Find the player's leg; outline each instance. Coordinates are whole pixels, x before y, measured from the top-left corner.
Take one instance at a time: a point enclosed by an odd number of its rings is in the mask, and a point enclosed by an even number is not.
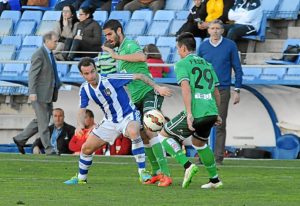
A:
[[[217,116],[209,116],[203,118],[194,120],[194,124],[193,125],[196,130],[193,135],[192,142],[193,147],[197,150],[199,156],[209,175],[209,183],[201,186],[201,188],[207,189],[208,188],[217,188],[222,186],[222,182],[219,180],[216,166],[215,159],[213,152],[210,148],[206,143],[212,126],[213,126],[217,119]]]

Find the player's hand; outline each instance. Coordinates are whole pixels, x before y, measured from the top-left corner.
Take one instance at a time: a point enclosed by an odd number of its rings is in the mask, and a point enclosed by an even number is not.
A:
[[[239,103],[240,101],[240,94],[237,92],[233,92],[233,103],[234,105]]]
[[[113,49],[112,49],[108,47],[104,46],[102,46],[102,50],[108,52],[114,60],[115,58],[116,60],[117,54]]]
[[[37,100],[37,95],[35,94],[30,94],[29,97],[30,101],[33,102]]]
[[[195,131],[194,127],[192,126],[193,124],[194,119],[192,115],[193,114],[187,114],[187,121],[188,127],[190,131]]]
[[[168,97],[172,96],[173,92],[173,90],[167,87],[162,86],[158,86],[158,87],[154,89],[162,96],[168,96]]]
[[[82,137],[83,133],[83,132],[82,128],[78,127],[77,127],[75,131],[75,135],[78,137]]]
[[[222,123],[222,118],[218,115],[217,119],[215,123],[215,126],[220,126]]]

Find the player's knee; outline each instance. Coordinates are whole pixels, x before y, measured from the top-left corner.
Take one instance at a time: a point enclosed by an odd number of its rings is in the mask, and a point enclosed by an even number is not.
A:
[[[136,127],[129,127],[127,130],[127,131],[129,138],[134,139],[140,136],[140,132],[138,128]]]
[[[81,152],[86,155],[89,155],[93,154],[94,151],[92,150],[94,150],[91,146],[87,144],[83,144],[82,149],[81,147]]]

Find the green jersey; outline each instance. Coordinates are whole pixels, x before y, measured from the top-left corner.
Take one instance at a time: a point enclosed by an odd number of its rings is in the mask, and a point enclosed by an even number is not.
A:
[[[147,66],[146,62],[131,62],[120,60],[118,60],[118,69],[120,72],[133,73],[131,74],[137,73],[141,73],[148,76],[150,78],[152,78]],[[139,101],[143,99],[146,94],[147,93],[153,89],[153,88],[148,85],[142,81],[140,80],[135,80],[130,83],[129,83],[128,87],[133,103],[139,102]],[[136,41],[125,38],[119,48],[118,53],[120,55],[124,55],[133,54],[138,52],[142,52],[142,50]]]
[[[178,61],[175,65],[175,69],[178,85],[184,80],[188,80],[191,88],[191,92],[192,100],[191,104],[192,113],[194,118],[198,118],[213,115],[217,115],[218,113],[217,105],[216,103],[214,94],[215,86],[218,85],[218,79],[211,65],[206,61],[202,58],[194,54],[189,54],[184,58]]]

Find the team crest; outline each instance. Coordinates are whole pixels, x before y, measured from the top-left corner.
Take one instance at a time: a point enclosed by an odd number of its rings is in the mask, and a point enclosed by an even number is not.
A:
[[[107,88],[104,90],[106,95],[109,96],[112,94],[111,90],[108,88]]]

